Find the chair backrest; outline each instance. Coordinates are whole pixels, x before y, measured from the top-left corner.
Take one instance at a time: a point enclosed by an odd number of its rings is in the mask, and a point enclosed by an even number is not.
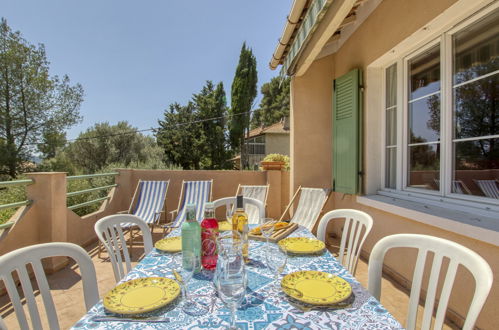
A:
[[[410,294],[408,315],[406,329],[415,329],[421,286],[428,252],[433,252],[433,258],[424,307],[424,312],[421,329],[430,329],[437,289],[443,258],[449,259],[449,263],[439,299],[437,311],[433,328],[438,329],[442,328],[449,299],[455,278],[458,266],[462,265],[468,269],[475,279],[475,292],[464,324],[463,329],[472,329],[488,295],[493,282],[493,276],[490,266],[482,257],[473,251],[461,245],[451,241],[436,237],[414,234],[400,234],[385,237],[376,244],[371,253],[368,268],[368,288],[371,294],[379,300],[381,291],[381,281],[383,261],[386,252],[393,248],[413,248],[418,249],[418,254],[412,280],[412,285]]]
[[[174,226],[178,226],[182,224],[186,217],[185,208],[187,204],[196,204],[196,217],[199,222],[203,219],[204,213],[205,203],[210,201],[211,199],[212,184],[213,180],[208,180],[206,181],[183,181],[183,184],[181,196],[181,201],[179,204],[179,212],[174,222]]]
[[[105,247],[111,261],[116,282],[122,279],[131,269],[131,262],[129,253],[124,235],[124,228],[137,227],[142,231],[145,254],[149,253],[153,249],[151,233],[146,222],[134,215],[122,214],[117,214],[104,217],[96,222],[94,228],[99,239]],[[126,272],[123,266],[123,260],[126,264]]]
[[[372,217],[368,214],[362,211],[350,209],[338,209],[326,213],[320,220],[318,228],[318,238],[324,242],[326,241],[326,231],[328,223],[334,219],[345,218],[338,257],[341,264],[353,275],[355,275],[358,260],[362,247],[367,236],[371,230],[373,223]]]
[[[60,329],[55,307],[45,273],[42,265],[41,260],[45,258],[59,256],[65,256],[71,258],[76,261],[80,269],[83,286],[85,303],[87,311],[98,302],[99,298],[95,269],[91,259],[83,248],[71,243],[46,243],[25,247],[0,256],[0,281],[3,281],[13,306],[21,329],[30,329],[17,287],[12,275],[13,270],[17,273],[26,302],[30,316],[32,329],[42,329],[42,325],[40,316],[33,292],[30,278],[26,266],[31,264],[43,302],[50,329]],[[0,320],[0,328],[5,326]]]
[[[167,190],[169,185],[169,181],[144,181],[140,180],[137,187],[138,196],[134,211],[130,214],[136,215],[147,223],[150,224],[156,223],[159,219],[164,206]]]
[[[265,216],[265,207],[267,199],[269,185],[239,185],[237,194],[238,193],[246,197],[252,198],[258,200],[263,203],[264,207],[264,218]],[[259,223],[261,216],[259,208],[251,204],[248,204],[247,207],[245,205],[245,211],[248,216],[250,224],[255,224]]]
[[[477,184],[484,194],[486,196],[490,198],[499,199],[499,191],[498,182],[495,180],[474,180],[476,184]]]
[[[257,212],[257,217],[251,218],[247,219],[249,224],[256,224],[260,223],[261,219],[265,218],[265,208],[264,204],[260,201],[256,199],[248,197],[243,196],[243,200],[245,212],[248,213],[247,210],[250,206],[256,209],[258,213]],[[221,206],[226,206],[226,208],[233,208],[236,203],[236,197],[226,197],[217,200],[213,202],[215,209]]]
[[[306,188],[300,187],[300,196],[297,207],[290,222],[297,223],[305,227],[310,230],[312,230],[323,207],[329,195],[329,190],[320,188]]]

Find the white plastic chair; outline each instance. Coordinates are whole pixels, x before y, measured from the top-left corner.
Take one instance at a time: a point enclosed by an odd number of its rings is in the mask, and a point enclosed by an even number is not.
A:
[[[297,206],[290,221],[291,222],[296,223],[305,227],[311,231],[313,228],[321,212],[329,197],[330,193],[330,189],[314,188],[305,188],[300,186],[295,193],[293,197],[280,218],[279,221],[283,220],[299,193],[300,197]]]
[[[258,200],[263,203],[265,209],[266,208],[269,186],[270,185],[239,185],[236,192],[236,196],[240,194],[245,197],[252,198]],[[249,223],[259,223],[259,218],[261,217],[259,209],[250,204],[248,207],[245,207],[245,211],[247,214],[249,219]]]
[[[334,219],[345,218],[338,257],[341,264],[353,275],[355,275],[359,257],[362,247],[367,236],[370,232],[374,221],[370,215],[362,211],[350,209],[338,209],[326,213],[321,219],[319,223],[317,235],[320,240],[326,243],[326,231],[328,223]]]
[[[482,257],[473,251],[457,243],[437,237],[413,234],[399,234],[382,238],[375,246],[371,253],[368,268],[368,289],[373,296],[379,300],[381,291],[381,283],[383,260],[387,251],[393,248],[415,248],[419,250],[413,276],[409,302],[408,316],[406,325],[407,329],[414,329],[416,325],[419,299],[426,259],[428,252],[434,253],[424,307],[424,311],[421,329],[430,329],[439,277],[443,258],[449,258],[449,263],[439,299],[437,311],[433,328],[438,329],[442,328],[448,303],[458,266],[462,265],[468,269],[475,279],[475,292],[462,329],[472,329],[488,295],[493,282],[493,276],[490,266]]]
[[[30,329],[21,301],[16,284],[11,273],[15,270],[19,278],[30,316],[32,329],[42,329],[42,325],[33,290],[27,269],[27,265],[31,264],[33,269],[40,293],[42,298],[50,329],[60,329],[55,307],[45,273],[42,265],[41,260],[48,257],[63,256],[71,258],[76,261],[80,269],[83,286],[85,304],[87,311],[99,301],[99,295],[95,269],[91,259],[83,248],[71,243],[47,243],[25,247],[0,256],[0,280],[4,282],[9,296],[13,306],[21,329]],[[0,317],[0,329],[6,328]]]
[[[265,218],[265,208],[264,204],[260,201],[256,199],[243,196],[243,202],[246,214],[247,206],[253,206],[257,211],[257,217],[249,218],[248,221],[249,224],[260,224],[261,219]],[[233,208],[236,203],[237,197],[226,197],[217,200],[213,202],[215,209],[221,206],[226,206],[226,208]]]
[[[125,238],[123,225],[125,224],[134,226],[139,228],[143,236],[145,254],[147,254],[153,249],[152,236],[149,230],[147,223],[138,217],[133,215],[121,214],[104,217],[96,222],[94,228],[99,239],[106,249],[109,255],[111,261],[116,282],[122,279],[131,269],[131,262]],[[122,253],[126,264],[126,271],[124,271]]]

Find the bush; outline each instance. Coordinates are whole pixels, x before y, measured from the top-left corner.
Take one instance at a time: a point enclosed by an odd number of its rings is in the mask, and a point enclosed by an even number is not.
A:
[[[290,160],[289,156],[280,154],[267,154],[263,160],[264,162],[269,161],[275,161],[284,162],[285,164],[285,169],[288,170],[290,169]]]
[[[15,186],[3,188],[0,189],[0,205],[8,204],[12,203],[19,202],[26,200],[26,188],[23,184],[22,186]],[[19,208],[9,208],[0,210],[0,224],[7,222],[17,210]],[[20,179],[22,178],[17,178]]]

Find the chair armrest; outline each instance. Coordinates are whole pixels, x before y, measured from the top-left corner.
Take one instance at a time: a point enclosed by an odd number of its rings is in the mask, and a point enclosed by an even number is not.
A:
[[[118,211],[117,214],[128,214],[129,211],[127,210],[123,210],[125,211]]]

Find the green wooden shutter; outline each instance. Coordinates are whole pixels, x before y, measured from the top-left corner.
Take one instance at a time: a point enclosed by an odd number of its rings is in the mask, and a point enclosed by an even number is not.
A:
[[[334,81],[333,102],[333,191],[351,194],[357,194],[359,191],[360,179],[360,151],[361,103],[360,94],[361,74],[360,70],[356,69],[344,75]]]

